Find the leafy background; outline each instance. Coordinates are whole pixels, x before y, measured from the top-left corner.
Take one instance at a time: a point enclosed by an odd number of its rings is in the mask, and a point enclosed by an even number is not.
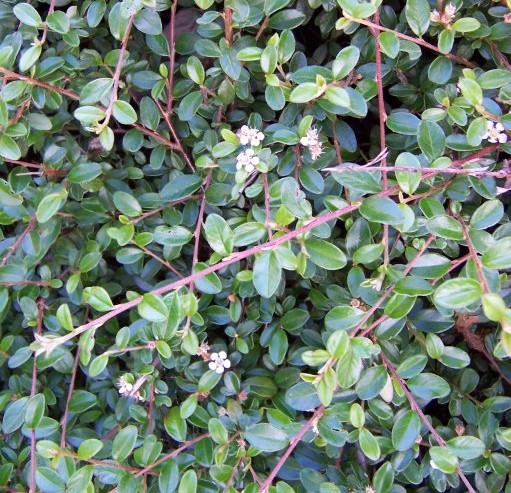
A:
[[[511,439],[509,424],[511,329],[510,299],[511,233],[508,210],[511,83],[511,12],[508,3],[470,0],[447,3],[418,0],[388,2],[347,0],[203,0],[45,1],[20,2],[4,0],[0,2],[0,224],[1,417],[0,488],[6,491],[78,492],[111,491],[311,493],[436,491],[509,492]],[[254,172],[236,168],[237,156],[245,150],[236,134],[244,124],[264,132],[264,141],[254,149],[259,161]],[[211,353],[225,351],[232,366],[220,374],[209,369]],[[315,160],[302,139],[318,129],[323,153]]]

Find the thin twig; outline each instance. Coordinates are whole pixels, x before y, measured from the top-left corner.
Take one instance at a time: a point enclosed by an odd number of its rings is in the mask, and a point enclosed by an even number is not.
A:
[[[208,275],[256,254],[263,250],[271,249],[291,240],[312,229],[356,210],[360,207],[361,203],[359,202],[325,214],[314,219],[301,227],[272,240],[245,250],[234,253],[217,264],[209,266],[201,271],[193,273],[188,276],[151,291],[155,295],[162,295],[191,283]],[[64,343],[91,328],[99,328],[109,320],[135,307],[142,301],[143,297],[138,297],[130,301],[118,305],[111,311],[77,328],[73,331],[58,338],[60,343]],[[493,145],[482,149],[471,155],[452,162],[451,166],[461,165],[494,151],[498,146]],[[379,192],[374,196],[387,197],[399,192],[399,186],[394,186],[385,191]],[[425,174],[425,179],[432,175]]]
[[[106,114],[103,123],[98,127],[102,129],[108,126],[113,110],[114,104],[118,98],[118,91],[120,83],[120,79],[122,68],[124,64],[124,59],[128,42],[136,13],[137,12],[133,12],[128,19],[128,21],[122,41],[117,64],[113,77],[113,86],[109,104],[105,112]]]
[[[177,149],[183,157],[187,165],[193,173],[196,171],[194,166],[191,160],[187,154],[184,148],[172,122],[169,113],[165,111],[160,102],[156,100],[155,102],[158,107],[161,114],[168,128],[171,133],[174,140],[175,145],[175,149]]]
[[[40,286],[49,287],[51,282],[47,281],[42,281],[24,280],[20,280],[18,281],[4,281],[0,282],[0,286],[7,287],[9,287],[21,285],[29,285]]]
[[[31,436],[30,455],[31,459],[30,468],[30,486],[29,493],[35,493],[36,489],[36,428],[31,428]],[[36,334],[40,335],[42,331],[44,310],[45,308],[44,301],[42,298],[37,301],[37,317]],[[31,399],[37,394],[37,368],[36,357],[34,354],[33,359],[33,366],[31,388]]]
[[[445,447],[446,443],[433,426],[430,421],[425,415],[405,383],[394,367],[383,353],[379,354],[384,365],[390,372],[406,396],[412,410],[417,413],[417,414],[423,423],[428,429],[437,442],[441,447]],[[457,474],[465,485],[469,493],[476,493],[472,486],[465,475],[458,466],[457,470]]]
[[[47,21],[44,24],[43,33],[41,38],[39,42],[40,45],[43,45],[45,43],[49,27]],[[51,0],[47,15],[47,17],[53,13],[55,8],[56,0]]]
[[[0,71],[6,75],[1,78],[5,80],[12,79],[19,80],[27,82],[28,84],[38,86],[51,91],[59,93],[68,97],[76,101],[80,100],[79,96],[71,91],[55,86],[45,83],[31,77],[19,74],[3,67],[0,67]]]
[[[385,292],[376,302],[372,304],[371,308],[364,314],[364,316],[356,326],[350,333],[350,337],[354,337],[362,328],[363,326],[376,310],[393,292],[395,288],[395,283],[388,288]],[[403,274],[406,275],[410,272],[416,263],[424,253],[435,238],[435,235],[430,235],[421,248],[407,265],[405,269],[403,270]],[[362,335],[365,336],[366,334],[365,330]]]
[[[265,204],[266,226],[268,234],[268,237],[270,241],[273,239],[271,223],[270,199],[269,190],[268,177],[267,173],[263,173],[264,196]]]
[[[349,15],[348,19],[353,22],[364,25],[368,27],[382,31],[389,32],[394,34],[398,37],[429,49],[438,53],[441,53],[438,47],[420,38],[415,38],[411,36],[404,34],[394,30],[374,23],[365,19],[357,19],[350,16]],[[450,53],[442,53],[442,55],[456,62],[471,68],[477,68],[477,65],[471,62],[464,58],[454,55]]]
[[[463,229],[465,240],[469,249],[470,255],[474,261],[479,280],[485,294],[490,293],[490,289],[487,281],[485,277],[482,264],[478,256],[477,250],[476,250],[470,237],[469,231],[464,221],[460,215],[456,215],[458,220]]]
[[[255,37],[256,42],[257,42],[268,25],[269,21],[269,16],[266,16],[263,21]]]
[[[175,28],[176,12],[177,8],[178,0],[174,0],[172,4],[170,13],[169,32],[169,56],[170,60],[169,65],[169,73],[167,81],[167,109],[166,113],[170,115],[172,111],[173,97],[172,93],[174,82],[175,60]]]
[[[158,261],[177,276],[180,278],[184,277],[169,263],[169,262],[162,258],[157,255],[146,247],[144,246],[139,245],[134,242],[131,243],[135,245],[139,248],[146,254]]]
[[[322,415],[325,409],[323,405],[320,405],[315,411],[310,419],[306,422],[295,436],[294,436],[286,450],[280,458],[262,485],[258,488],[258,493],[267,493],[274,479],[293,451],[305,434],[317,421]]]
[[[192,195],[187,197],[174,201],[168,203],[164,205],[154,209],[146,212],[130,221],[131,224],[135,224],[142,220],[146,219],[146,218],[159,212],[161,212],[167,208],[199,198],[199,195]]]
[[[183,451],[187,449],[196,443],[210,436],[210,433],[205,433],[187,441],[182,445],[173,451],[163,456],[156,461],[152,464],[146,467],[135,474],[135,477],[138,477],[150,471],[159,465],[176,456]],[[113,490],[109,493],[114,493],[115,490]]]
[[[27,162],[18,160],[14,160],[5,158],[3,160],[4,162],[14,164],[27,168],[41,169],[42,170],[46,169],[46,166]]]
[[[376,66],[376,79],[378,98],[379,124],[380,154],[382,155],[379,167],[383,170],[382,175],[382,187],[385,191],[388,187],[387,172],[383,169],[386,168],[386,143],[385,124],[387,117],[385,110],[385,104],[383,91],[382,68],[382,58],[379,37],[379,30],[370,28],[371,33],[375,39],[376,57],[375,56]],[[384,266],[389,265],[389,225],[384,223],[383,228]],[[376,26],[380,26],[379,17],[379,10],[377,9],[374,15],[374,22]]]
[[[225,33],[225,37],[228,48],[232,45],[233,41],[232,21],[233,11],[228,5],[224,9],[224,13],[223,15],[224,19]]]
[[[5,266],[10,257],[15,253],[23,241],[26,236],[34,227],[37,222],[37,217],[34,215],[25,229],[19,236],[13,244],[5,256],[0,263],[0,267]]]
[[[352,172],[379,172],[383,171],[392,172],[411,172],[423,174],[427,173],[431,175],[441,174],[464,175],[482,177],[486,177],[505,178],[509,176],[509,172],[505,170],[495,171],[487,171],[486,169],[444,168],[418,168],[398,166],[380,167],[376,166],[362,167],[345,166],[343,167],[332,167],[324,168],[320,171],[326,171],[339,173]]]
[[[80,351],[80,347],[78,344],[77,347],[71,377],[69,385],[67,397],[66,404],[63,416],[61,420],[62,430],[61,434],[60,447],[62,449],[64,449],[66,445],[66,438],[67,426],[69,411],[70,402],[73,394],[78,367]]]
[[[42,82],[36,79],[16,73],[3,67],[0,67],[0,72],[7,74],[1,79],[6,80],[11,79],[24,81],[31,85],[39,86],[50,91],[56,92],[70,98],[75,101],[80,101],[80,96],[68,90]],[[166,146],[172,149],[178,149],[178,145],[165,138],[156,132],[141,125],[135,122],[135,123],[130,124],[144,134],[152,138]],[[97,104],[97,108],[106,111],[106,108]],[[15,162],[14,160],[9,162]]]

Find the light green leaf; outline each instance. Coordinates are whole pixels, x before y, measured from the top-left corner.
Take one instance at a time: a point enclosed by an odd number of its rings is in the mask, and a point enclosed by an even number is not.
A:
[[[33,6],[28,3],[18,3],[13,8],[13,12],[16,17],[24,24],[28,26],[35,27],[42,27],[42,21],[41,17],[37,11]]]
[[[271,251],[264,251],[256,256],[253,267],[253,284],[259,294],[266,298],[270,298],[274,294],[278,287],[281,279],[281,268],[279,265],[275,252]]]
[[[347,263],[347,259],[344,253],[336,246],[326,241],[317,239],[307,239],[304,243],[307,252],[312,262],[321,267],[328,270],[338,270],[343,268]]]
[[[131,453],[135,445],[137,438],[138,434],[137,427],[133,425],[129,425],[122,429],[115,437],[112,444],[112,456],[115,461],[120,462],[124,461]]]
[[[428,30],[430,22],[430,8],[427,0],[407,0],[405,10],[406,19],[411,29],[418,37],[422,37]]]
[[[462,308],[478,301],[481,297],[483,293],[480,283],[470,278],[459,277],[457,278],[446,281],[436,288],[433,297],[434,303],[441,307],[453,309]]]
[[[443,129],[436,123],[432,121],[426,120],[420,123],[417,130],[417,136],[420,149],[428,159],[428,160],[433,161],[443,155],[446,141]]]
[[[114,306],[107,292],[104,288],[97,286],[88,287],[83,290],[83,296],[84,302],[89,304],[93,308],[98,311],[110,311]]]
[[[404,216],[402,211],[394,201],[387,197],[372,196],[364,200],[359,210],[361,215],[371,222],[386,224],[401,224],[404,220]]]
[[[67,193],[64,189],[63,191],[50,194],[45,196],[40,202],[37,208],[36,214],[38,222],[41,224],[48,222],[60,209],[64,204],[67,197]]]
[[[9,135],[3,134],[0,138],[0,156],[7,159],[15,160],[19,160],[21,156],[21,151],[18,145]]]
[[[118,191],[113,194],[113,201],[116,208],[122,213],[130,217],[134,217],[138,216],[142,213],[142,209],[138,201],[132,194],[122,191]]]
[[[291,93],[289,98],[290,102],[295,103],[305,103],[317,98],[323,93],[323,89],[319,87],[316,83],[303,83],[293,89]]]
[[[137,120],[137,116],[136,112],[132,106],[128,103],[122,100],[116,100],[113,105],[113,115],[119,123],[127,125],[133,124]]]
[[[253,425],[247,428],[244,435],[245,439],[255,448],[263,452],[277,452],[287,446],[289,442],[287,435],[280,429],[270,424],[264,423],[258,423],[260,424]]]
[[[167,307],[162,298],[158,296],[151,293],[146,293],[143,297],[137,308],[140,315],[145,319],[152,322],[164,322],[167,320],[169,311]]]
[[[405,451],[412,448],[420,434],[421,424],[420,418],[418,416],[415,412],[411,410],[399,415],[394,424],[392,430],[392,443],[397,451]]]
[[[234,235],[231,228],[223,218],[216,214],[209,214],[204,224],[204,228],[206,239],[209,245],[214,251],[223,256],[226,256],[232,253],[234,241]]]

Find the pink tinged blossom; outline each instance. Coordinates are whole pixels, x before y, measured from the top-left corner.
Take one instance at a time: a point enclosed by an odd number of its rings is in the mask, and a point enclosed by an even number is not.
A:
[[[315,128],[310,128],[307,132],[305,136],[300,139],[300,144],[308,149],[310,153],[312,160],[316,160],[323,153],[323,149],[321,141],[319,139],[319,131]]]

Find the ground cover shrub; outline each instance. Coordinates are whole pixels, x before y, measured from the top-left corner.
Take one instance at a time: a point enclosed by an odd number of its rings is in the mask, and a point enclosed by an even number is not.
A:
[[[0,490],[18,492],[272,492],[510,492],[511,324],[510,310],[511,226],[509,220],[511,101],[511,11],[507,1],[225,0],[1,1],[0,6],[0,378]]]

